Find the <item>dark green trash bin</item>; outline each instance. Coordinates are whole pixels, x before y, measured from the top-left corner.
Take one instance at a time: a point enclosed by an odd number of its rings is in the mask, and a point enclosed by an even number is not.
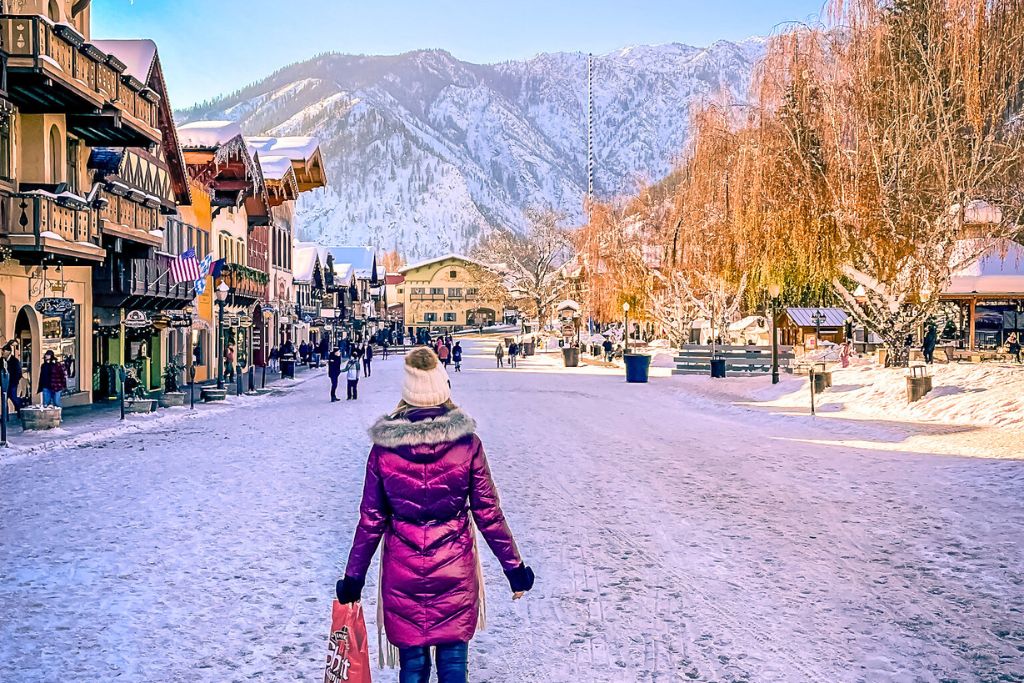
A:
[[[726,378],[726,359],[723,357],[715,357],[710,361],[711,371],[711,378]]]
[[[564,365],[566,367],[578,367],[579,363],[579,348],[573,347],[565,347],[562,349]]]
[[[647,383],[649,376],[649,369],[651,360],[651,356],[644,354],[625,354],[624,358],[626,370],[626,381],[630,383]]]

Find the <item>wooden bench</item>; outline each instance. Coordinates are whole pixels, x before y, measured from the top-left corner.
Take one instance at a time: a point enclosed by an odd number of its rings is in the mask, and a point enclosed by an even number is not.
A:
[[[710,375],[710,364],[713,356],[724,358],[726,365],[726,376],[737,377],[747,377],[757,375],[770,374],[772,370],[772,347],[748,345],[738,346],[719,346],[701,345],[688,345],[680,349],[674,360],[676,367],[672,372],[679,375],[692,374]],[[791,346],[780,346],[778,357],[780,372],[788,371],[789,366],[794,363],[795,357]]]

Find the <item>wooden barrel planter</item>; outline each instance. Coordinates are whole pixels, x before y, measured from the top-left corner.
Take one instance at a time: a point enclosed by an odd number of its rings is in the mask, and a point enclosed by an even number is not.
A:
[[[22,424],[24,430],[45,430],[54,429],[60,427],[62,418],[62,408],[50,406],[46,407],[33,405],[24,407],[20,411],[20,416]]]

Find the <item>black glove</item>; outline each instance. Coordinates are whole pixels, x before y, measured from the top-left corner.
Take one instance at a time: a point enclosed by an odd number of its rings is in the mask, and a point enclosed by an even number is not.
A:
[[[519,567],[504,572],[508,580],[513,593],[529,591],[534,586],[535,576],[533,570],[522,562]]]
[[[339,603],[346,604],[361,601],[361,593],[365,583],[365,579],[358,579],[345,575],[342,580],[337,581],[336,588],[336,593]]]

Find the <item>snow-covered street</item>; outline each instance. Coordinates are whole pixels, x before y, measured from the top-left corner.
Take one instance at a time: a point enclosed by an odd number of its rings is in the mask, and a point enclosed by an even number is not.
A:
[[[554,356],[529,357],[516,369],[495,370],[491,342],[470,342],[464,373],[452,375],[453,399],[476,418],[512,530],[538,578],[536,590],[514,603],[496,560],[486,555],[489,626],[470,647],[474,681],[661,682],[1024,681],[1024,461],[1011,459],[965,458],[899,448],[904,433],[881,423],[820,420],[735,406],[700,390],[704,378],[654,378],[649,385],[626,385],[619,370],[591,367],[566,370]],[[326,374],[306,375],[295,386],[198,416],[56,450],[0,459],[0,681],[322,681],[331,599],[352,539],[368,446],[367,426],[397,402],[402,358],[375,361],[373,377],[360,381],[360,401],[329,404]],[[376,618],[375,568],[363,596],[368,620]],[[397,682],[397,672],[374,670],[374,681]],[[376,625],[368,623],[376,663]]]

